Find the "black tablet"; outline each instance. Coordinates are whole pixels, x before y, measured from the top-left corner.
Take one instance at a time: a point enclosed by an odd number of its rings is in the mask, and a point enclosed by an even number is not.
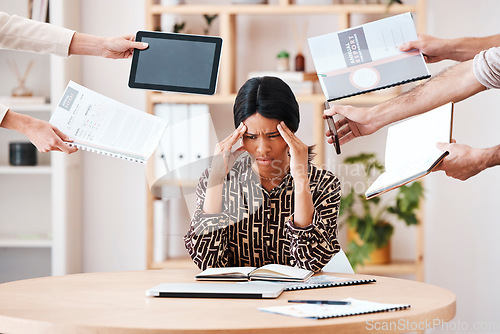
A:
[[[217,37],[145,31],[138,31],[135,40],[150,44],[148,48],[144,50],[135,49],[133,55],[128,87],[154,90],[213,95],[216,89],[222,45],[222,39]]]

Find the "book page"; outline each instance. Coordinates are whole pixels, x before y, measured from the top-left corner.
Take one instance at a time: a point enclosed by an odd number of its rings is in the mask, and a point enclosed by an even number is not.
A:
[[[452,103],[449,103],[425,113],[403,121],[390,127],[388,131],[386,143],[385,162],[386,171],[393,173],[404,173],[405,170],[416,172],[426,170],[444,153],[435,146],[439,142],[444,142],[449,143],[451,138],[452,118]]]
[[[304,279],[312,275],[312,271],[295,267],[288,266],[284,265],[274,264],[269,264],[256,269],[252,274],[252,276],[259,277],[276,277],[293,278]]]
[[[154,116],[111,99],[70,81],[49,122],[78,143],[108,152],[115,152],[121,154],[141,157],[145,160],[153,153],[167,125],[166,120]]]
[[[384,192],[398,187],[425,175],[429,173],[433,167],[447,154],[436,147],[437,142],[450,142],[452,129],[453,104],[449,103],[442,106],[394,125],[389,128],[387,138],[385,160],[386,171],[380,175],[366,191],[365,195],[368,199]]]
[[[351,305],[337,305],[317,304],[293,303],[283,306],[279,306],[259,308],[262,311],[280,314],[294,317],[320,319],[365,314],[378,312],[402,310],[410,307],[410,305],[404,304],[390,304],[373,302],[351,298],[347,298],[342,301],[349,301]]]
[[[210,276],[214,277],[235,276],[241,276],[248,277],[250,273],[254,271],[257,268],[253,267],[225,267],[221,268],[208,268],[196,276],[197,277],[206,277]]]

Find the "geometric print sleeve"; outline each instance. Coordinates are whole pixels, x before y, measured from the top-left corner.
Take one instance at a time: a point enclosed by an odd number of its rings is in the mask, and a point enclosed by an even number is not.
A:
[[[314,167],[311,172],[310,179],[310,183],[314,208],[313,220],[311,224],[304,228],[296,227],[293,223],[293,217],[287,221],[286,227],[287,235],[290,241],[290,250],[291,264],[303,268],[317,272],[321,270],[340,249],[340,246],[337,239],[337,220],[341,194],[340,189],[340,183],[337,177],[327,170],[318,169]]]
[[[203,270],[209,267],[226,267],[228,260],[226,255],[228,242],[228,236],[227,229],[229,222],[229,217],[224,211],[224,202],[223,205],[223,212],[219,214],[207,214],[203,212],[203,206],[205,198],[209,173],[208,168],[202,176],[197,188],[196,193],[197,202],[195,211],[191,220],[190,228],[184,238],[185,246],[189,254],[197,266]]]

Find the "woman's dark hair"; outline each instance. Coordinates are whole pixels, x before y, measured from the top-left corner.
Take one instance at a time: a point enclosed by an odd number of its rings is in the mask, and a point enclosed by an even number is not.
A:
[[[288,85],[280,79],[275,77],[266,76],[264,77],[257,77],[249,79],[240,89],[236,97],[233,109],[235,127],[237,128],[240,123],[256,113],[270,119],[276,119],[284,122],[291,131],[296,132],[298,129],[300,121],[299,106],[293,93]]]
[[[235,99],[233,110],[235,129],[242,122],[251,116],[257,113],[269,119],[276,119],[284,122],[289,129],[294,133],[298,130],[300,119],[299,106],[293,93],[289,86],[282,80],[276,77],[265,76],[263,77],[257,77],[249,79],[239,90]],[[309,157],[309,161],[313,160],[314,155],[313,151],[314,145],[308,147]]]

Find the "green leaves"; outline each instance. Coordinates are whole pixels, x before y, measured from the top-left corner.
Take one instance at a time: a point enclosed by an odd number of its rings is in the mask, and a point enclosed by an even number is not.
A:
[[[287,51],[283,50],[284,51],[279,52],[277,56],[277,58],[289,58],[289,53]]]
[[[364,244],[360,245],[353,241],[348,244],[348,251],[345,252],[353,268],[359,265],[363,265],[364,261],[369,258],[371,252],[375,249],[373,245],[368,244]]]
[[[416,214],[420,203],[420,199],[424,197],[424,190],[422,184],[419,182],[413,182],[410,186],[406,185],[400,187],[398,194],[396,198],[396,204],[392,206],[387,208],[388,212],[396,215],[399,219],[404,221],[408,225],[414,225],[418,224],[418,220]]]
[[[346,252],[353,267],[364,262],[370,255],[371,251],[386,246],[389,242],[394,232],[394,228],[392,224],[388,222],[386,216],[389,214],[399,220],[403,221],[408,225],[414,225],[418,224],[417,213],[424,191],[422,184],[418,181],[411,184],[402,186],[398,188],[396,198],[386,201],[384,195],[366,201],[363,190],[363,193],[357,193],[351,188],[350,192],[341,198],[339,216],[343,218],[345,223],[359,235],[359,240],[350,241]],[[348,157],[343,162],[350,165],[355,165],[359,164],[363,169],[367,183],[371,184],[371,177],[374,172],[382,172],[385,168],[376,158],[375,153],[361,153],[359,155]]]
[[[209,34],[210,28],[213,21],[214,20],[218,17],[218,14],[211,15],[205,14],[203,16],[205,20],[207,25],[205,29],[204,30],[204,34],[207,35]]]
[[[361,153],[356,156],[347,157],[343,163],[352,165],[356,164],[360,164],[362,165],[366,175],[368,177],[370,176],[373,170],[380,172],[384,171],[384,166],[376,158],[375,153]]]

